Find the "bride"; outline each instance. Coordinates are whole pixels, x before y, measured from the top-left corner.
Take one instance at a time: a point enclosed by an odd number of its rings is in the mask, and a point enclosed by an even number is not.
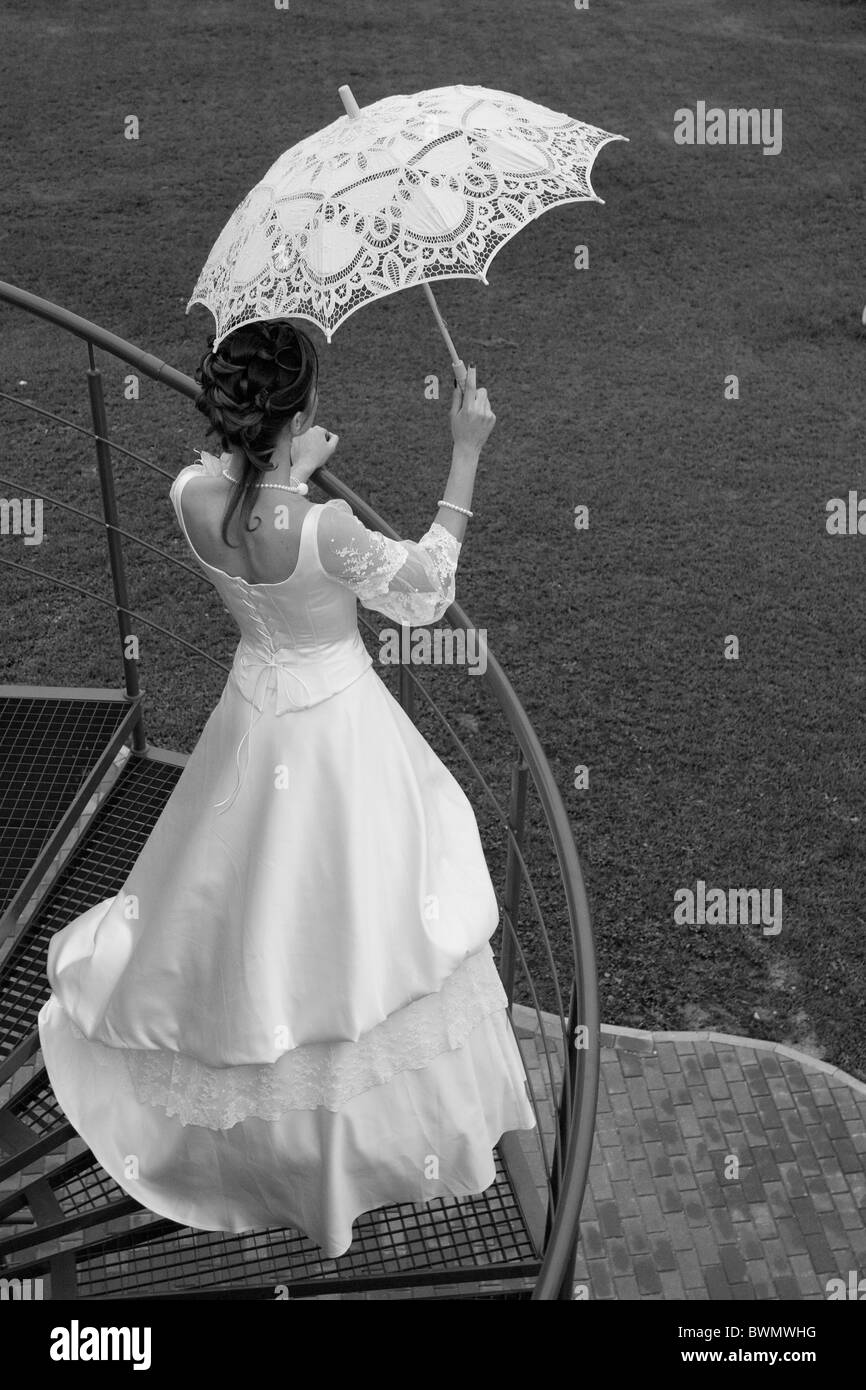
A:
[[[304,1232],[331,1259],[349,1250],[354,1219],[379,1206],[482,1193],[495,1179],[493,1148],[505,1131],[534,1128],[534,1116],[490,946],[500,914],[470,801],[381,680],[358,631],[357,603],[402,625],[434,625],[454,601],[456,568],[468,521],[479,455],[496,421],[472,367],[452,400],[452,464],[434,518],[419,540],[394,541],[365,526],[342,500],[311,504],[306,480],[331,457],[339,438],[316,424],[319,366],[311,338],[285,319],[240,327],[202,357],[198,403],[223,449],[181,470],[169,493],[185,540],[240,630],[230,675],[172,794],[120,891],[67,924],[50,942],[47,969],[52,994],[38,1016],[44,1061],[61,1108],[107,1172],[145,1207],[190,1228],[236,1232],[288,1226]]]

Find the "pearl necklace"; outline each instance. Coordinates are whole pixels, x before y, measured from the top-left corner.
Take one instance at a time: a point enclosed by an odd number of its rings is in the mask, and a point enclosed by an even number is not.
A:
[[[259,487],[263,487],[284,490],[306,496],[309,491],[307,483],[293,484],[277,484],[259,483]],[[224,468],[221,474],[233,483],[237,484],[240,480],[236,479]]]

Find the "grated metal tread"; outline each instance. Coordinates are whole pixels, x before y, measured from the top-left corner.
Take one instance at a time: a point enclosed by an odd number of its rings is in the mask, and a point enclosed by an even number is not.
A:
[[[48,995],[45,965],[48,943],[54,932],[99,901],[112,897],[120,890],[183,769],[154,759],[131,756],[49,891],[0,966],[0,1015],[4,1023],[0,1046],[0,1057],[8,1056],[35,1028],[38,1011]]]
[[[66,1250],[76,1264],[77,1296],[90,1299],[206,1293],[208,1289],[291,1286],[303,1283],[308,1294],[318,1285],[367,1288],[413,1281],[428,1285],[441,1278],[471,1280],[479,1265],[497,1267],[487,1278],[523,1278],[541,1262],[526,1230],[508,1174],[497,1151],[495,1183],[482,1195],[465,1199],[438,1199],[424,1206],[402,1205],[380,1209],[357,1218],[352,1248],[339,1260],[324,1260],[319,1250],[302,1234],[283,1228],[242,1235],[191,1230],[159,1219]],[[51,1273],[49,1255],[7,1271],[20,1277]],[[102,1174],[107,1184],[104,1201],[120,1191]],[[94,1189],[84,1186],[89,1211],[99,1208],[91,1199]],[[76,1176],[86,1185],[86,1173],[80,1169]]]
[[[83,781],[127,713],[125,701],[39,696],[0,696],[0,913],[8,906],[52,832],[59,823]]]

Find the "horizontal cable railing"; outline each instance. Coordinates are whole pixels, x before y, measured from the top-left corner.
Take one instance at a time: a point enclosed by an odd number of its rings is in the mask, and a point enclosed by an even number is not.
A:
[[[405,707],[411,712],[413,692],[420,692],[446,730],[504,828],[507,843],[506,902],[502,907],[503,957],[507,952],[512,972],[517,964],[540,1023],[542,1011],[515,917],[521,887],[525,885],[539,927],[544,956],[550,971],[562,1050],[562,1081],[557,1084],[545,1034],[541,1033],[551,1096],[558,1106],[558,1129],[552,1162],[546,1153],[537,1104],[532,1098],[548,1189],[548,1226],[540,1273],[533,1294],[534,1299],[569,1298],[580,1210],[588,1172],[594,1124],[599,1064],[599,1030],[594,951],[588,901],[567,814],[536,733],[498,661],[487,647],[484,680],[518,747],[518,795],[507,812],[427,686],[405,662],[400,665],[400,695]],[[170,480],[172,474],[109,437],[94,347],[106,352],[193,401],[200,389],[192,378],[86,319],[11,285],[0,282],[0,299],[86,341],[89,360],[88,383],[93,421],[91,429],[1,391],[0,399],[90,437],[96,446],[105,515],[100,519],[55,497],[40,494],[46,501],[107,529],[115,599],[109,601],[74,583],[0,557],[2,564],[80,593],[91,600],[116,611],[122,639],[130,633],[130,619],[143,623],[227,673],[228,666],[177,634],[128,608],[121,538],[141,545],[166,563],[209,583],[199,570],[118,525],[110,457],[112,449]],[[569,1001],[565,1003],[547,927],[522,844],[525,798],[519,780],[528,776],[534,786],[554,849],[569,923],[573,976]],[[328,496],[345,500],[364,523],[394,539],[401,538],[360,496],[324,467],[312,477]],[[457,602],[444,615],[452,627],[474,632],[474,626]],[[128,695],[138,694],[138,676],[134,662],[123,656]],[[136,751],[145,751],[143,729],[139,729]],[[373,625],[361,616],[360,624],[372,633]],[[585,1043],[576,1045],[578,1026]]]

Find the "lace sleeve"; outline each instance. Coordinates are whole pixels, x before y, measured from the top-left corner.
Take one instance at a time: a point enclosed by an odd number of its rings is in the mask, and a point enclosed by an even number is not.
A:
[[[319,521],[318,542],[320,563],[329,575],[352,590],[366,609],[379,612],[402,624],[427,625],[442,618],[455,597],[455,576],[461,545],[451,533],[435,522],[418,542],[407,540],[395,541],[367,527],[354,515],[346,502],[339,500],[326,504]]]

